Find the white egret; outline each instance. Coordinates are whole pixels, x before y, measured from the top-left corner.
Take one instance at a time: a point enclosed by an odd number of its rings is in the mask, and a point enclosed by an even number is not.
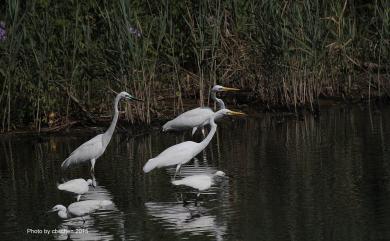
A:
[[[213,174],[202,174],[189,176],[179,180],[176,180],[172,181],[173,186],[174,185],[182,185],[190,187],[198,190],[198,193],[196,197],[195,204],[197,203],[197,199],[199,198],[200,194],[200,192],[209,189],[214,183],[214,178],[217,177],[222,177],[226,174],[222,171],[217,171]]]
[[[169,121],[163,125],[163,131],[176,130],[181,130],[192,129],[192,134],[194,134],[198,128],[202,128],[203,126],[207,125],[209,120],[210,116],[214,114],[213,110],[207,107],[200,107],[185,112],[181,114],[174,119]],[[219,85],[215,85],[211,91],[211,97],[214,101],[218,103],[220,109],[226,109],[224,102],[220,99],[216,97],[216,92],[231,91],[237,91],[240,89],[234,88],[230,88]]]
[[[144,172],[147,173],[154,169],[168,166],[177,165],[174,177],[175,178],[182,165],[188,162],[197,155],[203,150],[204,150],[211,140],[216,132],[217,126],[214,120],[215,118],[219,118],[226,115],[246,115],[241,112],[237,112],[226,109],[221,109],[209,117],[209,122],[211,126],[211,129],[207,137],[203,139],[203,141],[199,143],[190,141],[183,142],[170,147],[165,150],[156,157],[148,160],[143,169]]]
[[[73,151],[70,155],[61,165],[62,169],[66,169],[71,165],[85,162],[90,161],[91,163],[91,171],[93,174],[96,160],[103,154],[106,148],[110,141],[115,129],[119,115],[118,106],[119,101],[123,98],[130,100],[134,100],[141,101],[141,100],[131,95],[126,92],[121,92],[116,96],[115,101],[114,107],[115,113],[111,124],[105,133],[96,136],[90,140],[86,142]]]
[[[57,212],[58,216],[63,219],[66,219],[74,217],[82,217],[84,222],[86,222],[85,221],[83,217],[100,209],[104,209],[108,206],[113,205],[113,202],[109,200],[85,200],[87,201],[82,201],[73,203],[68,206],[68,208],[62,205],[55,205],[51,210],[51,212]]]
[[[79,201],[80,197],[87,192],[88,192],[90,186],[94,185],[91,179],[86,180],[82,178],[78,178],[80,179],[74,179],[58,185],[57,188],[60,190],[70,192],[76,194],[77,194],[77,201]]]

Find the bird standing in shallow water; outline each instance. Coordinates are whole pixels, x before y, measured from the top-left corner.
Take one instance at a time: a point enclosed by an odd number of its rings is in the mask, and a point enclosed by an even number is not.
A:
[[[168,122],[163,125],[163,131],[176,130],[181,130],[192,129],[192,134],[194,134],[198,128],[200,128],[208,124],[209,119],[215,112],[211,109],[207,107],[200,107],[185,112],[181,114],[174,119]],[[211,91],[211,97],[214,101],[218,103],[220,109],[226,109],[224,102],[220,99],[216,97],[216,92],[233,91],[237,91],[240,89],[234,88],[230,88],[219,85],[215,85]]]
[[[142,101],[141,100],[131,95],[126,92],[121,92],[116,96],[115,101],[114,107],[115,113],[112,121],[110,126],[105,133],[96,136],[90,140],[86,142],[73,151],[67,159],[61,164],[61,168],[64,170],[68,168],[70,165],[77,164],[89,161],[91,162],[91,173],[94,173],[94,168],[96,160],[103,154],[106,148],[110,141],[115,129],[119,115],[118,106],[119,101],[123,98],[130,100]]]
[[[92,180],[90,179],[87,180],[87,181],[82,178],[78,178],[80,179],[74,179],[58,185],[57,188],[60,190],[70,192],[76,194],[77,194],[77,201],[79,201],[82,194],[84,194],[89,191],[89,186],[92,186],[93,184]]]
[[[212,139],[216,131],[217,126],[214,120],[216,118],[220,118],[227,115],[233,116],[234,115],[246,115],[241,112],[237,112],[226,109],[221,109],[209,117],[209,122],[211,126],[211,129],[206,138],[204,138],[202,142],[198,143],[197,142],[189,141],[183,142],[170,147],[165,150],[156,157],[148,160],[146,164],[144,165],[143,170],[146,174],[154,169],[168,166],[177,165],[174,177],[175,180],[176,174],[180,171],[181,165],[182,165],[188,162],[206,148]]]
[[[66,219],[74,217],[82,217],[85,223],[85,221],[83,217],[100,209],[103,209],[113,204],[112,201],[108,200],[85,200],[87,201],[82,201],[73,203],[68,206],[68,208],[60,204],[53,207],[50,211],[53,212],[57,212],[58,216],[63,219]]]
[[[197,204],[197,201],[200,195],[200,192],[209,189],[214,183],[214,178],[217,177],[221,177],[225,176],[225,173],[221,171],[217,171],[213,174],[202,174],[189,176],[179,180],[176,180],[172,181],[173,186],[174,185],[182,185],[190,187],[198,190],[198,193],[195,200],[195,204]]]

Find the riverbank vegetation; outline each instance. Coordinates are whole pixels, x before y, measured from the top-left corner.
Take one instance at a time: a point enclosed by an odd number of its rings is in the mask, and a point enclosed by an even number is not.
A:
[[[78,0],[64,1],[34,0],[28,1],[6,0],[5,5],[1,6],[0,25],[0,131],[12,131],[23,126],[39,131],[42,127],[59,128],[81,121],[93,122],[110,118],[114,91],[127,90],[146,102],[126,105],[125,117],[133,122],[149,123],[156,118],[176,115],[184,110],[189,100],[198,105],[208,105],[209,88],[216,83],[243,89],[245,94],[245,102],[269,108],[281,106],[294,110],[304,107],[314,111],[320,97],[361,98],[385,97],[389,95],[390,81],[390,6],[387,0],[364,1],[352,0],[340,1],[336,0],[322,1],[317,0],[287,1],[268,0],[262,1],[249,0],[161,1],[114,1]]]

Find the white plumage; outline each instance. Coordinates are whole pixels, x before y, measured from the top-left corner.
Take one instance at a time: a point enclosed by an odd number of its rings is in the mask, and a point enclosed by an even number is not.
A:
[[[208,120],[215,112],[211,109],[207,107],[200,107],[185,112],[181,114],[174,119],[168,122],[163,125],[163,131],[176,130],[181,130],[192,129],[192,134],[194,134],[198,128],[201,128],[206,125],[209,124]],[[215,85],[211,91],[211,97],[214,101],[218,103],[220,109],[226,109],[224,102],[220,99],[216,97],[216,92],[227,91],[236,91],[240,89],[224,87],[219,85]],[[218,118],[214,119],[217,120]]]
[[[89,191],[89,186],[92,185],[92,181],[93,180],[89,179],[87,181],[81,178],[77,179],[74,179],[58,185],[57,188],[60,190],[70,192],[76,194],[77,194],[77,200],[78,202],[82,194],[84,194]]]
[[[203,191],[209,189],[214,183],[214,177],[219,176],[225,176],[225,173],[221,171],[218,171],[214,174],[205,174],[195,175],[189,176],[179,180],[172,181],[173,186],[174,185],[182,185],[190,187],[198,190],[199,191]]]
[[[144,165],[143,170],[146,174],[147,173],[156,168],[181,164],[184,164],[188,162],[202,150],[201,143],[191,141],[187,141],[170,147],[165,150],[156,157],[148,160],[148,162]]]
[[[193,129],[193,135],[197,129],[202,127],[208,123],[208,119],[215,113],[210,108],[206,107],[202,108],[203,107],[199,107],[185,112],[181,114],[174,119],[170,121],[163,125],[163,131],[174,130],[180,130]]]
[[[61,166],[63,169],[67,169],[69,166],[87,161],[91,160],[91,164],[93,159],[94,160],[93,162],[97,159],[103,154],[105,150],[107,145],[103,145],[103,134],[99,134],[90,140],[84,143],[71,153],[69,157],[63,162]],[[93,164],[90,165],[94,165],[94,162]]]
[[[105,133],[96,136],[90,140],[84,143],[71,153],[69,157],[61,164],[61,169],[67,169],[69,166],[89,161],[91,162],[91,172],[94,172],[94,168],[96,160],[104,153],[106,148],[110,141],[115,129],[119,114],[118,108],[118,104],[121,99],[124,98],[131,100],[136,100],[140,101],[140,100],[132,96],[126,92],[121,92],[116,96],[115,101],[114,107],[115,113],[112,121],[109,127]]]
[[[62,205],[57,205],[53,207],[51,211],[56,212],[58,212],[59,217],[64,219],[74,217],[81,217],[87,215],[96,211],[100,209],[102,209],[113,204],[112,201],[108,200],[85,200],[87,201],[82,201],[73,203],[68,206],[68,208]]]
[[[212,176],[206,174],[203,174],[199,175],[195,175],[186,177],[180,180],[178,180],[172,181],[172,184],[175,185],[182,185],[186,186],[191,187],[200,191],[203,191],[209,189],[213,184],[213,180]]]
[[[211,125],[211,129],[207,137],[203,139],[203,141],[199,143],[191,141],[187,141],[182,143],[177,144],[168,148],[161,153],[156,157],[148,160],[148,162],[144,165],[143,170],[146,174],[147,173],[154,169],[168,166],[177,165],[177,166],[174,178],[175,177],[182,165],[188,162],[206,148],[212,139],[216,131],[217,127],[214,121],[215,118],[220,118],[225,115],[245,115],[244,113],[231,111],[227,109],[221,109],[209,117],[208,121]]]

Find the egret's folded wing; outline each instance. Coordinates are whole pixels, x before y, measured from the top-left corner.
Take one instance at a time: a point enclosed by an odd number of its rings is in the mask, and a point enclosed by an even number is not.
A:
[[[84,179],[80,178],[81,179],[74,179],[64,183],[58,185],[58,189],[64,191],[80,194],[84,193],[88,191],[88,184]]]
[[[144,172],[146,173],[154,169],[155,168],[160,168],[160,167],[176,165],[180,163],[184,163],[190,160],[193,156],[194,150],[197,145],[199,145],[200,144],[195,142],[189,141],[187,141],[170,147],[165,150],[156,157],[148,160],[148,161],[143,168]]]
[[[196,108],[191,110],[190,110],[181,114],[174,119],[170,121],[167,122],[163,127],[164,130],[172,129],[176,129],[177,130],[191,128],[202,125],[209,117],[215,113],[209,108]]]
[[[69,205],[68,210],[72,215],[77,216],[82,216],[86,214],[91,213],[99,209],[101,209],[112,204],[113,203],[109,200],[85,200],[87,201],[76,202]]]
[[[103,149],[102,134],[100,134],[91,139],[80,146],[70,154],[70,155],[61,165],[61,169],[66,169],[71,165],[83,162],[89,160],[93,158],[97,158],[104,150]]]
[[[172,181],[172,184],[175,185],[182,185],[190,187],[201,190],[207,189],[212,183],[212,178],[208,175],[192,175],[179,180]]]

